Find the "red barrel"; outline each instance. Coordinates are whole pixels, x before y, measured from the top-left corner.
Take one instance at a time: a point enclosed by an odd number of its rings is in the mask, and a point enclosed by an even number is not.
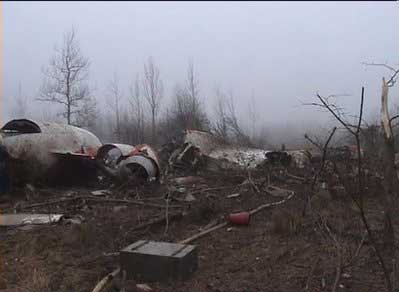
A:
[[[250,216],[249,212],[242,212],[238,213],[234,213],[229,215],[228,219],[232,224],[241,225],[248,225],[250,220]]]

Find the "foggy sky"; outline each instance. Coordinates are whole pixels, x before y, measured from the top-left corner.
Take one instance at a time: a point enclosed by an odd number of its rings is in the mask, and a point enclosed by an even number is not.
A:
[[[392,65],[399,65],[398,4],[394,2],[327,2],[323,3],[311,2],[153,2],[3,2],[4,74],[3,89],[5,118],[11,118],[12,98],[16,95],[19,82],[25,95],[32,99],[37,96],[42,80],[41,68],[49,63],[55,45],[61,43],[63,34],[73,26],[77,29],[77,35],[83,54],[91,60],[90,82],[98,99],[104,101],[106,85],[116,71],[120,77],[122,89],[127,94],[127,87],[143,69],[143,64],[149,56],[153,57],[160,70],[165,89],[164,104],[168,100],[175,84],[184,81],[188,62],[192,58],[199,79],[200,93],[210,112],[213,108],[215,87],[233,91],[241,117],[245,117],[248,103],[252,90],[255,95],[256,106],[262,122],[267,125],[315,125],[329,115],[318,113],[315,109],[301,106],[301,101],[310,101],[317,91],[323,95],[336,94],[347,94],[352,96],[341,98],[341,103],[351,110],[356,110],[362,85],[366,87],[366,112],[370,115],[378,114],[381,80],[386,71],[375,67],[366,69],[362,62],[387,62]],[[49,104],[31,101],[31,107],[44,108]],[[396,89],[391,99],[399,101]]]

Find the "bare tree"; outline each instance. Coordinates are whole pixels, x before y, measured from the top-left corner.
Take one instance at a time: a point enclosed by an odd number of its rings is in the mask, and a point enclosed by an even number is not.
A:
[[[120,142],[121,136],[121,119],[120,108],[122,100],[123,93],[121,91],[119,85],[119,79],[116,73],[114,73],[112,80],[109,82],[107,90],[108,90],[108,94],[107,103],[109,106],[111,110],[114,115],[115,121],[115,127],[114,131],[118,142]]]
[[[353,187],[353,179],[349,179],[347,174],[345,176],[333,160],[334,170],[343,186],[346,192],[358,209],[360,218],[362,223],[365,228],[372,247],[374,250],[384,275],[387,290],[391,292],[395,291],[393,285],[395,278],[395,261],[394,248],[389,248],[389,260],[384,258],[383,249],[379,246],[375,232],[370,225],[369,219],[367,218],[364,203],[364,195],[366,192],[366,186],[364,164],[361,148],[361,135],[363,119],[364,105],[364,86],[361,93],[359,114],[353,123],[349,122],[347,118],[347,114],[344,113],[343,109],[338,106],[331,100],[336,96],[322,97],[317,93],[318,103],[311,103],[313,105],[326,110],[339,122],[346,131],[352,135],[355,140],[357,157],[356,158],[355,187]],[[387,226],[385,226],[385,234],[389,237],[388,244],[394,244],[394,233],[392,223],[392,213],[393,205],[389,206],[385,203],[385,225],[389,221],[390,227],[389,234],[387,234]],[[385,193],[385,200],[394,203],[390,196],[393,194]],[[384,97],[386,88],[383,87],[382,102],[384,106]],[[387,164],[386,168],[391,167]],[[325,146],[325,152],[328,146]],[[326,151],[323,155],[325,157]],[[388,163],[394,163],[392,161]],[[390,261],[393,261],[392,265]]]
[[[160,78],[160,73],[158,68],[154,63],[154,62],[151,56],[148,60],[147,64],[144,64],[144,78],[142,82],[143,94],[149,106],[151,114],[152,143],[156,144],[156,119],[159,113],[160,103],[163,96],[163,86],[162,81]]]
[[[136,78],[134,85],[130,87],[130,93],[131,97],[129,101],[130,102],[133,115],[134,127],[134,131],[133,135],[134,135],[135,142],[140,144],[144,142],[144,129],[145,125],[144,112],[142,98],[140,90],[139,78],[137,75]]]
[[[199,94],[198,81],[194,71],[193,63],[189,62],[186,81],[183,87],[179,85],[175,86],[172,105],[170,112],[170,117],[175,127],[175,132],[179,132],[186,129],[204,130],[208,130],[209,126],[209,121],[203,107]]]
[[[16,94],[14,97],[15,104],[14,105],[13,113],[15,117],[26,117],[26,116],[28,112],[28,97],[23,93],[21,83],[18,84],[18,89]]]
[[[55,54],[51,60],[48,68],[44,71],[45,79],[41,88],[40,93],[39,101],[43,101],[61,104],[64,109],[62,113],[63,117],[66,118],[68,124],[72,124],[72,119],[73,115],[77,114],[81,104],[85,99],[89,97],[89,88],[86,82],[88,77],[89,61],[82,54],[76,37],[76,33],[74,29],[64,34],[62,46],[60,49],[55,48]]]
[[[224,142],[228,142],[229,135],[228,134],[228,124],[227,105],[227,101],[226,97],[222,91],[221,92],[220,88],[216,88],[215,92],[216,94],[215,118],[213,129],[216,135],[220,137]]]
[[[97,118],[99,112],[97,108],[97,103],[96,99],[90,96],[86,97],[82,102],[81,108],[77,111],[76,120],[75,124],[80,127],[88,128],[89,129],[93,129],[95,126]]]
[[[228,117],[227,119],[228,125],[236,140],[236,143],[241,145],[248,146],[252,146],[252,143],[250,139],[244,132],[239,122],[235,108],[235,103],[234,99],[233,94],[231,91],[229,94],[229,98],[227,101],[227,105]]]
[[[255,99],[255,94],[253,89],[252,92],[251,97],[248,104],[248,113],[251,126],[251,139],[254,140],[255,136],[257,123],[258,119],[258,114]]]

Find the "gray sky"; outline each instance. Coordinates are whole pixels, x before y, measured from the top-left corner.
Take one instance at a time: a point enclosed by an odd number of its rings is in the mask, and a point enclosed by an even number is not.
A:
[[[343,98],[342,103],[350,109],[355,109],[362,85],[366,86],[366,112],[374,113],[378,112],[381,78],[385,72],[378,68],[365,68],[361,62],[387,62],[393,65],[398,64],[399,40],[397,33],[399,21],[398,4],[394,2],[324,2],[173,2],[53,2],[3,2],[4,24],[4,77],[5,117],[11,117],[12,97],[17,93],[18,83],[22,84],[23,92],[32,98],[37,94],[42,80],[41,67],[47,65],[56,43],[60,43],[64,32],[70,29],[72,25],[76,27],[82,51],[91,60],[90,81],[99,100],[103,100],[106,85],[116,70],[120,77],[124,92],[127,93],[127,86],[143,68],[143,62],[151,55],[159,66],[168,99],[175,84],[184,80],[189,58],[193,59],[200,85],[200,90],[209,110],[212,110],[215,85],[227,90],[233,90],[241,116],[245,116],[249,97],[254,89],[257,109],[264,124],[298,125],[303,123],[314,125],[322,115],[314,110],[300,106],[300,100],[309,100],[317,91],[323,94],[349,94],[353,96]],[[45,107],[44,103],[32,102],[32,107]],[[399,98],[394,90],[393,100]]]

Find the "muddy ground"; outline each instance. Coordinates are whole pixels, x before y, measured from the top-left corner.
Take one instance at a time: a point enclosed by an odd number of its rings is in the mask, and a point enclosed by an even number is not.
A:
[[[140,239],[176,242],[194,235],[211,222],[223,222],[227,214],[237,211],[250,210],[268,202],[279,201],[284,197],[276,197],[264,192],[262,187],[265,177],[263,173],[253,174],[253,180],[260,190],[256,191],[252,184],[239,185],[247,180],[247,174],[230,172],[226,174],[200,174],[204,181],[179,186],[167,179],[161,184],[127,188],[116,190],[101,199],[118,198],[165,205],[164,195],[169,192],[176,198],[184,198],[189,192],[197,199],[192,202],[171,201],[170,205],[181,205],[185,207],[169,210],[169,215],[175,212],[183,212],[185,216],[171,221],[165,235],[165,222],[138,230],[133,230],[139,225],[165,215],[165,209],[141,205],[128,205],[116,202],[92,202],[81,197],[93,197],[90,192],[97,188],[14,190],[12,197],[4,198],[0,207],[3,213],[19,210],[44,213],[51,212],[73,216],[80,215],[86,220],[80,224],[65,224],[61,222],[50,225],[0,228],[0,291],[34,292],[59,291],[91,291],[99,280],[119,266],[117,252],[128,245]],[[148,283],[154,291],[307,291],[331,291],[336,275],[337,258],[333,243],[314,223],[315,217],[304,210],[309,184],[295,179],[279,179],[271,177],[271,184],[295,191],[295,196],[284,204],[266,209],[252,217],[249,226],[228,226],[192,242],[199,247],[199,267],[189,280],[172,284]],[[344,267],[341,274],[337,291],[384,291],[383,277],[375,256],[367,239],[362,241],[363,229],[354,207],[346,198],[334,197],[320,193],[312,201],[312,207],[317,209],[345,248]],[[379,195],[371,189],[366,197],[367,213],[372,223],[372,227],[377,233],[381,229]],[[23,209],[26,205],[48,201],[62,197],[70,198],[80,196],[77,200],[40,207]],[[126,283],[126,291],[138,291],[132,279]],[[120,281],[116,280],[108,291],[120,291]],[[240,193],[238,197],[226,198],[233,193]]]

